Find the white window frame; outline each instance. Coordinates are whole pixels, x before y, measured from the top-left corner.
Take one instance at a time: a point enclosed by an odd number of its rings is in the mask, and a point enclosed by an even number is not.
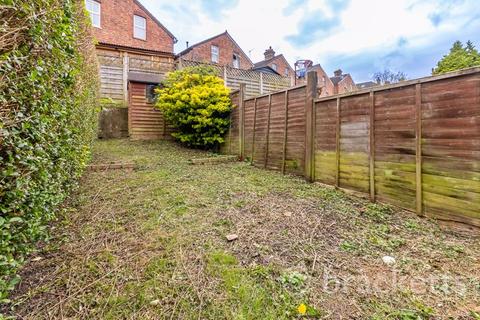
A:
[[[278,67],[277,64],[273,63],[271,67],[272,67],[273,70],[277,72]]]
[[[290,76],[289,69],[287,68],[285,68],[285,76],[288,77]]]
[[[133,18],[133,37],[137,39],[144,40],[146,40],[147,34],[147,20],[144,16],[134,15]],[[143,24],[139,24],[136,22],[140,22],[140,21],[144,23]]]
[[[85,3],[86,9],[89,13],[92,25],[93,26],[97,28],[101,28],[101,3],[97,1],[93,0],[85,0]],[[98,24],[95,23],[95,17],[98,17]],[[96,6],[98,8],[98,12],[93,10]]]
[[[219,50],[220,50],[218,46],[212,45],[211,48],[211,61],[214,63],[219,63]]]

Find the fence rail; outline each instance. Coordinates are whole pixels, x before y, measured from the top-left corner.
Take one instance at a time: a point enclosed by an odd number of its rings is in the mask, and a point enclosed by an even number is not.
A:
[[[316,181],[367,194],[372,201],[381,200],[414,211],[418,214],[444,220],[480,227],[480,67],[440,76],[425,78],[373,89],[318,99],[316,97],[316,74],[309,73],[306,85],[251,98],[245,98],[245,85],[233,95],[238,106],[232,115],[232,126],[224,150],[250,160],[256,166],[305,176],[309,181]]]

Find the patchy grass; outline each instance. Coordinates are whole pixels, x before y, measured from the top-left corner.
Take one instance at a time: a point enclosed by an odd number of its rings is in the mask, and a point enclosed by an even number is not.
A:
[[[312,318],[347,319],[479,319],[480,309],[479,239],[443,231],[433,222],[383,205],[373,204],[315,184],[309,184],[300,178],[258,169],[244,163],[192,166],[188,159],[215,156],[204,152],[184,149],[169,142],[132,142],[125,139],[97,142],[94,162],[133,161],[139,168],[133,171],[86,172],[79,189],[66,206],[64,214],[54,226],[51,242],[44,245],[23,270],[22,280],[9,305],[2,306],[2,312],[25,319],[70,318],[101,319],[287,319],[300,317],[299,311]],[[384,255],[395,257],[396,263],[389,267],[381,261]],[[240,237],[229,243],[225,237],[233,232]]]

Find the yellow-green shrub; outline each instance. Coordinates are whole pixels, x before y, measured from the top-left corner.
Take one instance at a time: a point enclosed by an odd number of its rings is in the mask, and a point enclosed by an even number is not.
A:
[[[163,84],[163,88],[158,90],[157,107],[163,112],[164,116],[169,123],[174,126],[175,131],[172,135],[178,140],[188,146],[206,148],[216,148],[220,144],[224,142],[224,136],[228,130],[230,122],[229,116],[231,111],[232,105],[229,95],[229,89],[225,87],[221,78],[217,77],[212,69],[205,67],[190,67],[170,73],[167,77]]]

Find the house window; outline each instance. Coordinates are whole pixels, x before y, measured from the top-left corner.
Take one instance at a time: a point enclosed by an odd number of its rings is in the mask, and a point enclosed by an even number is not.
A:
[[[86,9],[89,13],[91,20],[92,25],[95,27],[100,28],[101,26],[101,6],[99,2],[92,0],[86,0]]]
[[[145,18],[140,16],[134,15],[134,38],[140,39],[142,40],[146,40],[146,20]]]
[[[271,65],[273,66],[271,66],[274,71],[277,71],[277,66],[274,62],[274,64]]]
[[[285,76],[288,77],[289,75],[289,71],[287,67],[285,70]]]
[[[156,101],[157,95],[155,91],[158,86],[150,84],[146,86],[146,99],[148,103],[155,103]]]
[[[240,67],[240,57],[239,55],[234,53],[233,56],[233,67],[239,69]]]
[[[218,63],[219,61],[219,48],[217,46],[213,46],[212,44],[211,49],[211,61],[214,63]]]

